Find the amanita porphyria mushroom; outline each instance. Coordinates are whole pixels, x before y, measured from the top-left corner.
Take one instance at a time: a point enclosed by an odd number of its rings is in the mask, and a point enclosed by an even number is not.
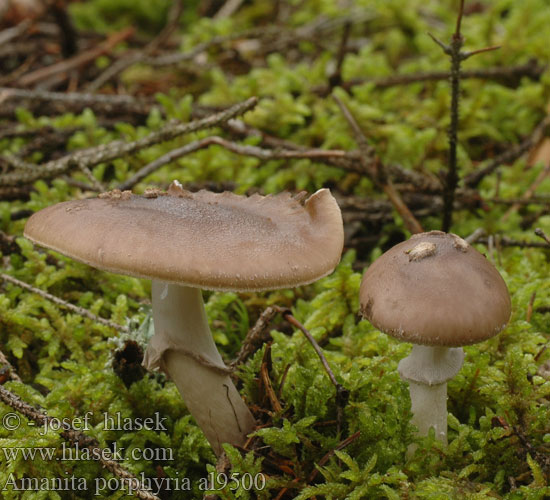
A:
[[[26,225],[24,234],[31,241],[103,270],[152,279],[152,298],[155,333],[147,348],[143,364],[149,369],[158,367],[167,373],[177,386],[188,408],[217,454],[222,453],[221,443],[242,445],[255,425],[253,417],[231,380],[228,371],[212,339],[204,309],[201,289],[231,291],[256,291],[292,287],[310,283],[332,272],[339,261],[343,245],[343,225],[339,207],[328,189],[321,189],[302,202],[288,193],[271,196],[240,196],[227,192],[219,194],[205,191],[194,193],[183,190],[179,183],[173,182],[167,192],[156,189],[146,191],[143,196],[117,190],[105,193],[96,198],[63,202],[44,209],[31,216]]]
[[[415,235],[390,249],[375,261],[364,274],[360,289],[361,314],[380,330],[398,339],[415,344],[410,355],[399,363],[398,369],[402,379],[409,381],[413,420],[421,435],[427,435],[430,428],[434,426],[436,438],[447,444],[447,381],[456,375],[462,366],[464,357],[462,346],[481,342],[499,333],[507,325],[511,310],[510,297],[505,283],[497,270],[486,258],[457,235],[438,231]]]

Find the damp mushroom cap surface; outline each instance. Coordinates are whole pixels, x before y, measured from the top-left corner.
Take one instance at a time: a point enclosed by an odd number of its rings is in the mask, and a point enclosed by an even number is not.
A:
[[[339,262],[343,245],[343,229],[340,209],[328,189],[320,189],[302,203],[288,193],[269,196],[240,196],[230,192],[214,193],[208,191],[188,192],[175,181],[167,191],[149,190],[140,196],[127,191],[113,190],[96,198],[63,202],[44,209],[31,216],[25,228],[25,236],[32,241],[102,270],[214,290],[262,290],[290,287],[310,283],[330,273]]]
[[[511,304],[507,286],[497,270],[484,256],[457,235],[436,231],[413,235],[410,239],[395,246],[381,256],[368,268],[363,277],[360,289],[361,312],[376,328],[401,340],[421,345],[444,346],[459,346],[472,344],[483,341],[499,333],[506,325],[510,316]]]

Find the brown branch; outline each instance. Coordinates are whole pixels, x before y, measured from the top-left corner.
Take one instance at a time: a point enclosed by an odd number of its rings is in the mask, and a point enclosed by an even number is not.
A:
[[[349,398],[349,391],[346,389],[337,381],[335,376],[322,350],[314,338],[310,333],[292,314],[290,310],[277,306],[273,306],[290,324],[299,329],[310,343],[319,357],[324,368],[331,382],[336,388],[337,421],[337,432],[340,433],[341,425],[343,418],[343,410],[346,405]]]
[[[308,150],[308,148],[290,141],[267,134],[260,130],[252,127],[237,119],[232,119],[223,125],[224,129],[236,136],[241,138],[250,137],[259,137],[262,145],[278,150],[302,151],[303,152]],[[417,190],[427,192],[436,193],[440,193],[442,187],[440,181],[436,178],[417,172],[407,169],[397,164],[389,164],[384,167],[390,177],[397,182],[412,184]],[[331,166],[365,175],[365,168],[360,160],[361,156],[357,151],[349,151],[343,156],[318,156],[316,160]],[[196,111],[201,114],[204,112],[201,108]]]
[[[0,253],[4,255],[9,255],[13,253],[19,253],[20,250],[18,245],[15,242],[15,237],[9,235],[0,230]]]
[[[451,69],[450,73],[451,85],[451,121],[448,134],[449,138],[449,145],[448,168],[444,183],[443,198],[444,202],[442,224],[442,230],[446,232],[450,230],[452,223],[455,193],[460,179],[457,160],[457,154],[459,119],[459,111],[460,81],[462,77],[461,68],[461,62],[470,57],[477,54],[498,48],[499,47],[490,47],[472,51],[473,52],[463,52],[462,49],[464,43],[464,39],[461,33],[461,25],[464,9],[464,0],[460,0],[455,31],[452,36],[450,44],[448,45],[442,42],[432,35],[429,34],[433,41],[441,47],[445,54],[449,55],[451,62]]]
[[[44,67],[23,76],[18,80],[18,85],[25,86],[31,85],[55,75],[66,72],[92,62],[98,57],[109,52],[117,45],[128,38],[134,33],[135,29],[131,27],[111,35],[106,41],[87,51],[79,54],[71,58],[61,61],[50,66]]]
[[[31,19],[26,19],[21,22],[15,26],[7,29],[2,30],[0,33],[0,46],[5,44],[18,37],[25,33],[32,23]]]
[[[68,103],[78,103],[88,107],[92,107],[97,104],[114,106],[131,105],[138,106],[147,104],[147,103],[133,96],[116,94],[112,95],[106,94],[98,94],[74,92],[55,92],[33,89],[34,90],[6,87],[0,87],[0,98],[3,102],[10,99],[26,99],[44,101],[56,101]]]
[[[179,22],[184,10],[184,0],[172,0],[172,4],[168,12],[166,23],[161,31],[147,46],[145,50],[149,53],[153,53],[166,43],[178,27]]]
[[[525,201],[530,200],[534,194],[536,190],[545,179],[550,173],[550,161],[533,182],[528,188],[523,195],[521,199]],[[509,217],[511,215],[516,212],[519,207],[520,207],[520,203],[515,203],[507,209],[501,218],[501,221],[506,221]]]
[[[518,145],[514,145],[508,150],[494,158],[485,166],[465,176],[463,181],[465,186],[472,188],[476,187],[484,177],[490,174],[503,164],[513,162],[529,151],[533,146],[539,142],[546,132],[546,128],[550,126],[550,115],[546,115],[533,130],[531,134],[527,137]]]
[[[523,77],[527,77],[536,80],[544,73],[546,66],[539,65],[535,59],[531,59],[530,61],[522,65],[510,66],[503,66],[465,70],[461,71],[461,79],[487,79],[513,82],[518,80]],[[339,86],[348,92],[354,87],[368,83],[371,83],[375,88],[382,89],[403,85],[407,85],[422,82],[449,80],[449,71],[432,71],[407,74],[399,74],[386,77],[356,78],[340,82]],[[330,94],[331,90],[330,85],[321,85],[313,88],[311,91],[321,96],[326,96]]]
[[[68,58],[75,55],[78,51],[77,38],[77,34],[75,28],[67,11],[67,6],[65,0],[57,0],[50,3],[50,9],[59,28],[59,32],[61,40],[61,45],[62,53],[65,58]]]
[[[277,308],[271,307],[267,307],[261,314],[253,327],[248,332],[242,344],[241,348],[235,358],[230,364],[230,368],[236,368],[247,360],[258,348],[262,344],[267,340],[266,335],[266,330],[270,323],[278,312]]]
[[[252,97],[225,110],[202,119],[186,123],[170,123],[159,130],[151,133],[145,137],[132,142],[126,142],[119,140],[106,144],[76,152],[68,155],[58,160],[48,162],[39,166],[35,171],[26,171],[0,175],[0,185],[11,186],[31,183],[39,179],[47,179],[63,174],[73,167],[83,165],[89,168],[103,162],[111,161],[115,159],[162,142],[171,140],[181,135],[216,126],[235,116],[242,114],[256,106],[257,98]]]
[[[235,33],[224,36],[217,36],[206,42],[201,43],[186,52],[177,52],[156,56],[152,56],[145,51],[137,52],[127,52],[110,66],[94,80],[85,87],[90,92],[94,92],[101,88],[102,86],[129,67],[136,63],[146,64],[155,67],[159,67],[175,65],[193,59],[200,54],[212,47],[235,39],[260,36],[265,30],[254,29],[240,33]]]
[[[351,20],[350,22],[345,23],[343,27],[342,37],[341,38],[334,71],[329,78],[329,91],[332,91],[333,88],[341,84],[342,80],[342,68],[346,53],[352,25]]]
[[[535,234],[536,235],[543,239],[548,245],[549,247],[550,245],[550,239],[541,228],[536,228],[534,232]]]
[[[11,380],[22,383],[22,380],[15,370],[13,366],[9,361],[3,352],[0,349],[0,367],[3,367],[1,366],[7,367],[8,371],[7,375]],[[1,380],[1,375],[0,377],[0,384],[1,386],[3,382]]]
[[[339,451],[345,448],[351,444],[359,438],[361,434],[361,431],[356,431],[356,432],[341,442],[336,446],[334,450],[331,450],[322,457],[317,466],[311,473],[308,479],[308,484],[312,484],[316,477],[319,471],[319,468],[324,466],[328,461],[335,453],[335,451]]]
[[[157,496],[143,489],[139,479],[114,460],[110,458],[113,454],[110,450],[101,448],[99,442],[74,428],[65,421],[60,421],[23,401],[20,397],[0,385],[0,400],[29,419],[35,422],[40,426],[51,426],[55,423],[55,428],[60,424],[64,430],[60,432],[60,436],[72,445],[81,449],[88,449],[92,458],[100,462],[102,466],[118,477],[124,480],[131,489],[135,496],[143,500],[160,500]]]
[[[367,163],[367,159],[373,155],[373,149],[369,146],[363,133],[353,116],[342,100],[333,93],[333,96],[353,131],[354,137],[358,144],[361,155],[359,160],[363,166],[366,174],[381,188],[388,197],[395,209],[401,216],[408,230],[412,233],[419,233],[423,232],[423,228],[404,202],[399,192],[396,190],[388,176],[385,168],[376,156],[374,162],[374,168]]]
[[[128,327],[116,323],[101,317],[100,317],[88,310],[70,303],[45,291],[28,284],[4,273],[0,273],[0,278],[5,281],[9,282],[19,287],[36,294],[62,307],[93,321],[126,333],[130,331]]]
[[[536,291],[534,291],[531,296],[527,307],[526,316],[526,320],[529,324],[530,323],[533,311],[533,308],[534,302],[536,298]]]
[[[226,0],[225,2],[215,15],[212,17],[215,19],[219,19],[231,17],[240,7],[244,0]]]
[[[345,151],[337,150],[320,150],[316,149],[303,151],[287,150],[270,150],[248,145],[240,145],[217,136],[210,136],[187,144],[179,148],[172,150],[145,166],[137,172],[129,179],[125,181],[117,187],[121,190],[130,189],[143,179],[163,166],[181,157],[201,149],[214,145],[218,145],[235,153],[241,155],[250,156],[265,160],[280,159],[305,158],[313,160],[317,160],[327,158],[343,158],[349,156]]]
[[[281,404],[277,397],[272,384],[269,374],[269,370],[271,366],[271,348],[269,343],[264,352],[263,358],[260,369],[260,379],[263,385],[263,391],[267,396],[271,405],[271,407],[276,413],[280,413],[283,409]]]
[[[543,248],[548,249],[548,244],[541,242],[525,241],[515,240],[506,236],[496,236],[497,241],[498,245],[506,247],[532,248]],[[486,238],[479,238],[477,242],[485,245],[490,246],[491,244],[491,237]]]

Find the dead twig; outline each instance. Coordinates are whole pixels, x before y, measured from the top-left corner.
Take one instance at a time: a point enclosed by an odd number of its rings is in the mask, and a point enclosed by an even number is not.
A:
[[[480,238],[486,235],[486,230],[483,228],[477,228],[475,231],[465,238],[465,240],[468,244],[472,245],[477,242]]]
[[[241,155],[256,157],[263,160],[280,159],[303,158],[314,160],[329,158],[343,158],[349,156],[345,151],[337,150],[317,150],[319,149],[301,151],[287,150],[270,150],[248,145],[240,145],[217,136],[211,136],[187,144],[180,148],[174,149],[145,166],[137,172],[129,179],[120,184],[118,188],[122,190],[129,189],[146,177],[163,166],[181,157],[201,149],[214,145],[218,145],[235,153]]]
[[[152,53],[165,44],[176,30],[182,14],[184,10],[184,0],[172,0],[172,4],[168,12],[166,23],[161,31],[147,46],[145,50],[149,53]]]
[[[227,0],[214,16],[214,19],[219,19],[231,17],[235,12],[239,9],[243,2],[243,0]]]
[[[263,391],[267,396],[271,405],[271,407],[277,414],[283,411],[282,405],[279,401],[275,392],[269,375],[269,371],[271,367],[271,351],[270,344],[268,344],[264,352],[263,358],[260,369],[260,377],[263,387]]]
[[[65,58],[69,58],[75,55],[78,51],[77,38],[77,34],[75,28],[67,11],[67,6],[65,0],[58,0],[50,3],[50,9],[58,26],[61,39],[61,45],[62,53]]]
[[[539,143],[541,139],[545,134],[546,128],[550,126],[550,114],[547,114],[533,130],[531,134],[527,137],[519,144],[513,146],[509,149],[491,160],[483,167],[478,169],[464,177],[463,182],[466,187],[475,188],[485,177],[504,164],[513,162],[529,151],[535,144]]]
[[[505,247],[532,248],[549,248],[547,243],[528,241],[522,241],[513,239],[506,236],[498,236],[498,244]],[[484,245],[488,246],[492,250],[491,246],[492,246],[491,239],[494,239],[494,236],[490,236],[487,238],[479,238],[477,242]]]
[[[342,68],[344,60],[347,50],[348,42],[351,31],[352,23],[350,21],[344,24],[343,29],[342,35],[337,56],[335,68],[332,74],[329,78],[329,93],[335,87],[341,84],[342,80]]]
[[[539,79],[545,70],[546,66],[538,64],[537,60],[533,59],[523,65],[482,68],[461,71],[461,79],[478,79],[499,80],[505,82],[516,82],[525,77],[535,80]],[[414,84],[420,82],[448,80],[449,76],[449,71],[434,71],[432,72],[423,72],[408,74],[401,74],[384,77],[362,78],[356,78],[342,82],[338,85],[343,89],[349,92],[353,87],[369,83],[380,89],[390,88],[394,86]],[[313,89],[313,92],[321,96],[325,96],[329,95],[331,90],[330,85],[321,85]]]
[[[308,484],[312,484],[316,477],[319,472],[319,468],[324,466],[328,461],[335,453],[335,451],[339,451],[345,448],[351,444],[359,438],[361,434],[361,431],[356,431],[356,432],[341,442],[332,450],[331,450],[323,456],[317,465],[316,469],[313,469],[308,479]]]
[[[532,315],[533,311],[533,307],[536,296],[536,291],[534,291],[531,296],[528,305],[526,315],[526,321],[529,323],[531,320]]]
[[[521,200],[529,200],[534,194],[536,190],[539,186],[545,179],[550,173],[550,161],[543,169],[522,196]],[[503,215],[501,219],[504,223],[509,217],[509,216],[516,212],[520,205],[519,203],[513,203]]]
[[[0,46],[1,46],[20,36],[25,33],[32,23],[31,19],[26,19],[21,22],[15,26],[7,29],[2,30],[0,33]]]
[[[388,176],[385,168],[376,156],[373,163],[374,168],[367,163],[367,158],[373,157],[373,149],[369,146],[363,133],[353,116],[342,100],[333,94],[333,96],[353,131],[354,137],[358,144],[361,155],[359,159],[366,173],[384,192],[388,197],[395,209],[401,216],[408,230],[412,233],[419,233],[423,232],[423,228],[404,202],[399,192],[396,190]]]
[[[132,142],[126,142],[119,140],[106,144],[76,152],[68,155],[58,160],[51,161],[41,165],[33,171],[27,171],[11,173],[0,175],[0,185],[7,186],[13,186],[31,183],[39,179],[48,179],[63,174],[73,167],[82,165],[89,168],[101,163],[113,160],[159,143],[171,140],[181,135],[216,126],[235,116],[242,114],[256,106],[257,98],[252,97],[225,110],[202,119],[182,124],[169,123],[159,130],[151,133],[145,137]]]
[[[466,59],[476,54],[497,49],[498,47],[490,47],[468,52],[463,52],[462,50],[464,39],[461,33],[461,25],[464,9],[464,0],[461,0],[458,12],[455,31],[452,36],[450,44],[448,45],[442,42],[432,35],[429,34],[433,40],[451,58],[451,121],[449,131],[449,154],[447,174],[445,178],[443,194],[444,205],[443,210],[442,230],[448,232],[452,224],[455,193],[458,185],[459,177],[457,158],[458,132],[459,122],[459,99],[461,72],[461,63]]]
[[[290,324],[299,329],[310,343],[319,357],[324,368],[330,380],[336,389],[337,421],[337,432],[339,433],[341,429],[341,425],[343,418],[343,410],[349,398],[349,391],[342,386],[337,380],[322,350],[316,341],[310,333],[292,314],[290,310],[277,306],[273,306]]]
[[[23,86],[28,86],[53,76],[58,75],[92,62],[98,57],[109,52],[117,45],[128,38],[134,33],[135,29],[131,27],[125,29],[110,36],[106,41],[87,51],[81,53],[71,58],[61,61],[50,66],[44,67],[23,76],[18,80],[18,85]]]
[[[249,330],[235,359],[230,363],[230,367],[234,369],[243,363],[257,350],[259,345],[263,344],[267,339],[265,334],[268,326],[278,312],[276,308],[268,306],[261,314],[253,327]]]
[[[536,228],[534,232],[534,234],[538,236],[544,240],[549,247],[550,245],[550,239],[546,234],[541,228]]]
[[[7,375],[11,380],[19,382],[22,382],[22,380],[15,370],[13,366],[9,361],[3,352],[0,349],[0,367],[8,368],[7,369]],[[0,385],[2,385],[2,381],[0,379]]]
[[[0,98],[3,102],[10,99],[26,99],[44,101],[58,101],[68,103],[78,103],[88,107],[92,107],[97,104],[117,106],[124,105],[143,105],[147,103],[131,95],[109,94],[98,94],[74,92],[55,92],[32,89],[34,90],[6,87],[0,87]]]
[[[62,307],[91,320],[117,330],[127,333],[130,331],[128,327],[118,324],[114,322],[98,316],[86,309],[68,302],[45,291],[28,284],[4,273],[0,273],[0,278],[19,287],[36,294]]]
[[[193,59],[210,48],[232,40],[257,36],[261,36],[266,30],[254,29],[240,33],[234,33],[229,35],[213,37],[211,40],[199,44],[186,52],[176,52],[156,56],[152,56],[145,51],[127,53],[116,61],[94,80],[86,86],[87,92],[95,92],[126,69],[133,65],[138,63],[145,64],[155,67],[161,67],[175,65]]]

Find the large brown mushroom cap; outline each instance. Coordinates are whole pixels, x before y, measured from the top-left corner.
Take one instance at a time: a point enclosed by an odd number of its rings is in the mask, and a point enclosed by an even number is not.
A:
[[[330,273],[339,261],[343,245],[343,227],[340,209],[328,189],[320,189],[302,204],[288,193],[271,196],[241,196],[227,192],[220,194],[204,191],[193,193],[184,190],[174,182],[167,192],[152,189],[141,196],[115,190],[93,199],[69,201],[50,206],[31,216],[26,225],[24,235],[32,241],[100,269],[125,274],[214,290],[260,290],[291,287],[312,282]]]
[[[457,235],[437,231],[415,235],[390,249],[374,262],[364,274],[360,289],[361,313],[377,328],[399,339],[417,344],[444,346],[461,346],[483,341],[499,333],[506,325],[510,317],[511,305],[507,287],[499,273],[486,258]]]

